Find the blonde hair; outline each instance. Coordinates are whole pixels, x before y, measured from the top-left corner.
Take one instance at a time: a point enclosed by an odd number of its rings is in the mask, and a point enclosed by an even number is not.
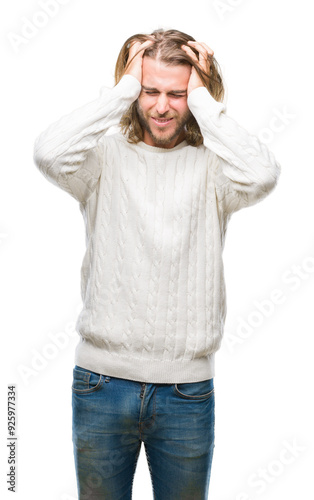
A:
[[[121,49],[116,63],[115,72],[115,85],[119,82],[123,75],[129,62],[129,50],[132,42],[139,41],[142,43],[148,40],[155,42],[145,49],[143,56],[149,57],[159,60],[167,65],[187,65],[194,66],[200,77],[204,85],[210,93],[217,101],[222,102],[225,94],[220,68],[214,56],[208,56],[208,63],[206,71],[203,71],[181,47],[181,45],[186,45],[188,41],[196,41],[193,37],[177,30],[168,30],[158,29],[149,34],[136,34],[127,39]],[[120,123],[121,130],[127,137],[129,142],[136,143],[143,140],[143,130],[139,120],[136,102],[134,102],[122,117]],[[186,141],[193,146],[197,146],[203,143],[203,138],[198,124],[192,114],[186,125]],[[197,56],[199,54],[193,47],[189,46]]]

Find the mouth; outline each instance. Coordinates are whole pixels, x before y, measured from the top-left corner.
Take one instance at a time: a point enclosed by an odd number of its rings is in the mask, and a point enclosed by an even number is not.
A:
[[[174,118],[157,118],[151,117],[151,118],[155,124],[159,127],[163,127],[169,124],[173,119]]]

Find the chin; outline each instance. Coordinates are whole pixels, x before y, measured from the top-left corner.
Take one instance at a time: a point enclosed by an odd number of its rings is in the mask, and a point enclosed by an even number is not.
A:
[[[168,145],[175,140],[175,137],[159,137],[152,135],[151,138],[157,146],[166,146]]]
[[[156,133],[156,134],[152,132],[150,134],[151,139],[158,144],[167,145],[179,138],[180,132],[179,130],[179,132],[175,132],[171,134]]]

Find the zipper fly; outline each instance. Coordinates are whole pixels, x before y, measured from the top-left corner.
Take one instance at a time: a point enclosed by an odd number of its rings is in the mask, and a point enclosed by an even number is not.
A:
[[[145,391],[146,385],[146,384],[147,383],[142,383],[141,394],[140,392],[140,396],[142,399]]]

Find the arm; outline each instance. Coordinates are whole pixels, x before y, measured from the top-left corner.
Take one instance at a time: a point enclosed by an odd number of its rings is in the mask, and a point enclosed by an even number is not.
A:
[[[36,139],[34,149],[34,160],[39,169],[49,180],[69,193],[81,203],[85,203],[95,189],[102,171],[103,157],[101,138],[109,128],[119,124],[121,118],[141,92],[142,62],[144,51],[152,42],[148,40],[143,43],[137,42],[132,45],[123,77],[115,87],[101,92],[99,98],[72,112],[51,125]]]
[[[38,168],[49,180],[69,193],[80,202],[86,202],[95,188],[101,173],[102,165],[102,152],[100,139],[110,127],[118,124],[122,115],[138,96],[141,90],[141,85],[136,79],[129,75],[125,75],[114,88],[103,91],[97,99],[85,105],[60,119],[51,125],[36,139],[34,147],[34,161]]]
[[[251,135],[234,120],[225,114],[225,105],[216,101],[205,87],[198,87],[191,92],[188,98],[188,104],[199,125],[204,141],[204,145],[218,155],[219,165],[221,172],[217,177],[217,193],[227,212],[233,212],[243,207],[253,205],[268,195],[274,188],[277,183],[281,168],[274,156],[265,145],[260,142],[257,137]]]
[[[218,162],[215,181],[218,198],[224,209],[227,213],[231,213],[243,207],[255,204],[269,194],[277,183],[280,174],[281,168],[274,156],[265,145],[261,143],[257,137],[251,135],[234,120],[225,114],[225,104],[216,101],[204,86],[196,70],[192,66],[188,90],[188,105],[199,125],[204,141],[204,145],[216,154]],[[190,46],[199,52],[198,58],[189,46],[181,46],[204,72],[210,71],[210,58],[214,53],[205,43],[189,42]]]

